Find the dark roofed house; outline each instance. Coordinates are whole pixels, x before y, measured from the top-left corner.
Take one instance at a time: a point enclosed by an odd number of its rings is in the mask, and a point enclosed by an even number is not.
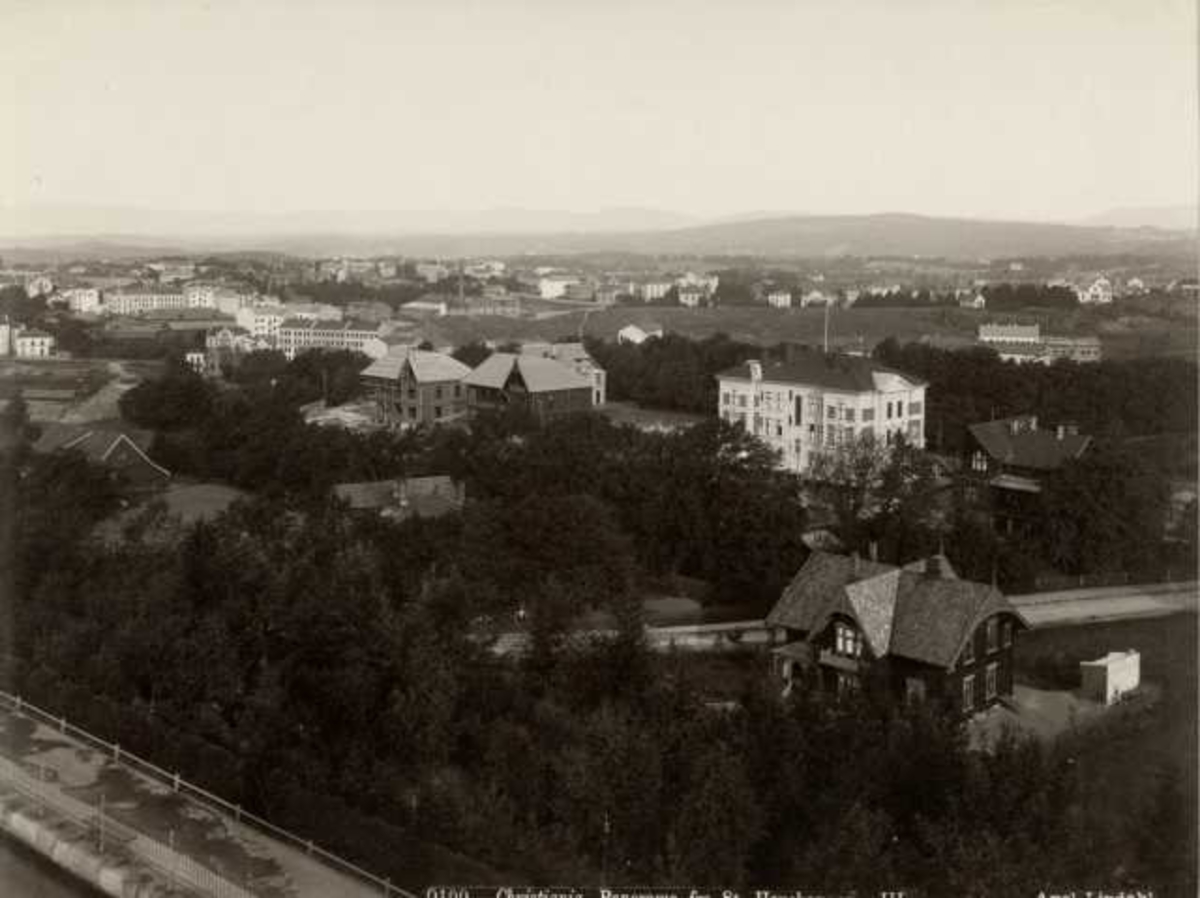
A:
[[[153,461],[146,452],[153,437],[148,432],[115,428],[96,425],[72,425],[60,423],[52,423],[47,425],[33,447],[34,451],[46,454],[59,451],[79,451],[92,462],[106,467],[127,485],[136,488],[152,488],[164,485],[170,478],[170,472]]]
[[[461,510],[465,503],[465,487],[448,476],[433,476],[339,484],[334,487],[334,496],[348,504],[352,512],[375,512],[385,517],[402,520],[412,517],[433,518]]]
[[[812,553],[765,620],[780,644],[774,651],[776,666],[789,693],[799,671],[807,672],[815,689],[839,695],[860,688],[868,670],[877,675],[897,699],[938,701],[966,715],[996,703],[1012,693],[1014,634],[1029,626],[1020,613],[995,587],[958,578],[946,558],[940,555],[903,567],[817,551]]]
[[[990,508],[996,530],[1009,534],[1019,531],[1040,513],[1040,495],[1045,478],[1052,476],[1070,461],[1080,458],[1091,445],[1091,437],[1079,434],[1077,426],[1064,423],[1053,428],[1041,428],[1035,415],[1023,415],[971,425],[968,429],[969,443],[964,466],[969,501]]]
[[[390,347],[387,354],[373,362],[359,375],[369,395],[374,399],[381,421],[394,426],[432,425],[455,420],[463,416],[467,408],[467,392],[462,382],[471,369],[451,356],[437,352],[418,350],[406,345]]]
[[[468,390],[468,400],[471,410],[501,409],[521,405],[540,420],[564,413],[589,410],[593,404],[593,386],[591,380],[559,361],[537,355],[494,353],[470,373],[463,381]]]

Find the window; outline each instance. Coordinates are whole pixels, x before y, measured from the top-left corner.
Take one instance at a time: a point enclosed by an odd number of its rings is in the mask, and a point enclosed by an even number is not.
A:
[[[908,411],[910,415],[920,414],[922,411],[922,402],[918,401],[909,402],[908,407]]]
[[[414,406],[410,406],[408,410],[410,419],[417,419],[418,409]]]
[[[974,649],[975,635],[973,632],[966,642],[962,654],[962,662],[964,665],[969,664],[974,662]]]
[[[988,652],[995,652],[998,646],[998,622],[997,618],[993,617],[987,621],[986,628],[986,643]]]
[[[926,697],[926,685],[924,680],[918,677],[907,677],[905,681],[905,699],[908,704],[915,704],[924,701]]]
[[[886,416],[889,421],[892,417],[892,402],[888,401],[886,405]]]
[[[722,401],[721,399],[723,405],[730,405],[730,395],[727,391],[722,394]]]
[[[434,406],[434,417],[438,419],[442,417],[442,406]]]
[[[442,399],[442,387],[438,385],[435,389],[435,399]]]
[[[987,463],[987,459],[985,455],[982,451],[978,450],[972,455],[972,469],[978,472],[986,473],[988,467]]]
[[[1012,643],[1012,624],[1009,620],[1002,623],[1002,630],[1003,646],[1006,648],[1010,647]]]
[[[830,406],[827,410],[827,415],[828,419],[833,420],[837,419],[837,411],[838,411],[836,407]]]
[[[994,699],[997,694],[997,687],[998,663],[991,663],[987,665],[985,679],[985,699]]]
[[[415,387],[408,387],[407,394],[409,399],[415,399],[417,395],[417,391],[416,391]]]
[[[794,403],[795,411],[794,418],[795,424],[800,425],[803,420],[802,408],[803,406],[803,401],[802,397],[797,397]]]
[[[858,630],[852,626],[839,622],[835,626],[835,653],[851,657],[860,657],[862,649],[862,637]]]
[[[782,424],[776,422],[775,429],[776,432],[775,435],[780,438],[783,434],[783,429]]]
[[[454,397],[458,399],[461,395],[461,385],[457,384],[454,387]]]
[[[863,409],[861,415],[861,420],[864,422],[872,422],[874,419],[874,409]]]
[[[838,696],[843,697],[858,691],[858,678],[852,674],[841,671],[836,671],[836,687]]]
[[[738,396],[738,405],[744,409],[747,405],[747,396],[743,394]]]
[[[855,410],[852,408],[845,408],[844,411],[844,420],[851,422],[855,421]]]
[[[967,712],[972,710],[974,706],[974,675],[969,675],[963,678],[962,685],[962,711]]]

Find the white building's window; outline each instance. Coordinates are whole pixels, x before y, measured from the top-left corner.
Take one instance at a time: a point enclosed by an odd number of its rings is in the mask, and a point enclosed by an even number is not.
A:
[[[862,412],[861,418],[863,422],[872,422],[874,419],[874,409],[863,409]]]
[[[1005,621],[1002,625],[1002,632],[1003,646],[1006,648],[1011,646],[1012,642],[1012,625],[1010,621]]]
[[[992,699],[996,697],[997,693],[997,687],[998,663],[992,663],[987,665],[985,676],[985,699]]]
[[[974,675],[967,675],[962,682],[962,710],[970,712],[974,706]]]

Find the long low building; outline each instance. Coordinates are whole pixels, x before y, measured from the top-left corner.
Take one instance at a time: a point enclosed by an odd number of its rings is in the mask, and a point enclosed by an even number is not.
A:
[[[290,360],[306,350],[347,351],[359,352],[372,358],[380,358],[388,352],[387,344],[380,337],[380,325],[354,321],[329,321],[292,318],[279,324],[276,347]]]
[[[770,364],[752,360],[718,374],[720,417],[738,424],[780,453],[781,466],[799,473],[807,472],[815,456],[833,451],[868,433],[887,446],[902,438],[919,449],[924,447],[925,396],[926,384],[919,379],[881,365],[869,358],[802,350],[791,354],[790,361]]]

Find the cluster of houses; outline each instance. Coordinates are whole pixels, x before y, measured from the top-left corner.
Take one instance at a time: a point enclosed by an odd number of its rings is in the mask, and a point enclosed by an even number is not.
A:
[[[395,346],[361,372],[361,380],[382,424],[393,427],[412,427],[444,424],[459,421],[472,411],[522,408],[541,420],[606,404],[606,374],[579,342],[559,343],[528,342],[520,346],[517,352],[494,352],[473,369],[445,353],[402,345]]]

